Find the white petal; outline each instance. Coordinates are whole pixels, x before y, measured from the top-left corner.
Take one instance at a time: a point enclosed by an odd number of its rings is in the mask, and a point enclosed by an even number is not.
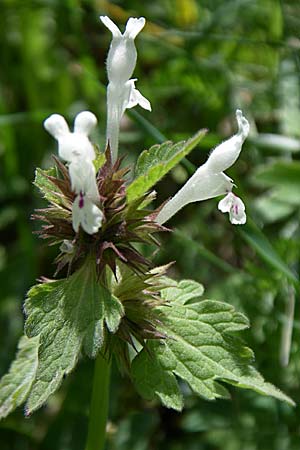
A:
[[[140,17],[142,18],[129,18],[128,22],[127,22],[125,31],[124,36],[125,37],[127,37],[131,39],[135,39],[137,35],[138,35],[145,25],[145,21],[146,22],[144,17]]]
[[[200,201],[216,197],[225,194],[232,189],[233,183],[232,179],[231,179],[223,173],[219,173],[215,174],[209,172],[205,165],[199,167],[192,177],[187,181],[183,188],[185,196],[189,203],[191,202]]]
[[[130,84],[131,86],[129,99],[126,108],[131,108],[137,106],[135,105],[139,105],[143,108],[147,110],[151,111],[151,105],[148,99],[145,98],[135,87],[135,83],[136,79],[131,79],[133,80],[129,80],[126,84]]]
[[[83,158],[87,159],[91,161],[95,159],[95,152],[93,146],[89,140],[85,135],[78,133],[70,133],[59,139],[59,156],[66,161],[70,162],[78,158]]]
[[[54,138],[58,140],[63,136],[67,135],[69,132],[69,128],[67,123],[63,116],[62,116],[58,114],[52,114],[51,116],[47,118],[44,122],[44,127]]]
[[[93,128],[95,127],[97,123],[97,119],[95,115],[89,111],[82,111],[75,117],[74,126],[74,132],[77,133],[84,134],[82,135],[88,136]]]
[[[73,229],[78,233],[79,223],[85,232],[91,235],[95,233],[100,229],[102,222],[103,218],[103,214],[101,210],[86,197],[87,196],[82,197],[78,195],[73,203],[72,209],[72,213]]]
[[[223,213],[229,213],[232,206],[233,200],[233,196],[232,192],[229,192],[218,204],[218,209]]]
[[[121,37],[122,35],[119,29],[111,19],[107,16],[100,16],[100,19],[105,26],[110,30],[114,38],[117,37]]]
[[[72,224],[73,228],[76,233],[78,232],[81,220],[81,208],[79,208],[79,206],[80,196],[77,196],[74,201],[72,207]]]
[[[241,110],[237,110],[236,114],[238,125],[238,132],[233,136],[229,139],[222,143],[213,150],[208,159],[206,163],[208,169],[214,173],[222,172],[232,166],[239,156],[242,148],[242,145],[247,136],[249,132],[249,124],[246,118],[242,114]]]
[[[232,206],[229,213],[230,222],[233,224],[238,224],[238,225],[246,223],[246,219],[245,206],[242,200],[238,197],[234,195],[234,198]]]
[[[156,219],[159,224],[163,224],[179,211],[183,207],[188,204],[194,202],[206,200],[212,198],[225,194],[232,189],[233,184],[232,180],[223,173],[215,174],[208,171],[205,165],[199,167],[197,171],[194,174],[176,194],[161,210]]]
[[[117,39],[113,38],[109,50],[107,60],[107,71],[109,83],[113,83],[117,89],[118,85],[123,86],[131,77],[135,68],[136,64],[137,56],[137,52],[134,41],[133,39],[128,39],[122,35],[121,37]]]
[[[71,180],[72,189],[77,195],[81,192],[89,197],[92,201],[97,203],[99,200],[99,194],[96,181],[96,177],[95,168],[93,162],[82,158],[79,158],[72,161],[69,166],[69,172]]]
[[[238,135],[239,133],[242,137],[243,141],[246,139],[248,135],[250,130],[250,126],[249,123],[245,117],[243,116],[242,111],[238,109],[237,111],[236,109],[236,117],[238,125]]]

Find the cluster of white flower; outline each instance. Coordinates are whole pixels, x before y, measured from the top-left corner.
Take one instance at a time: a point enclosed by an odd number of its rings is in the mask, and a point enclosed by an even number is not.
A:
[[[92,129],[96,126],[97,122],[95,115],[88,111],[83,111],[76,116],[74,123],[74,131],[70,132],[69,128],[63,116],[56,114],[51,115],[44,123],[46,129],[58,142],[58,152],[60,157],[68,163],[68,165],[72,188],[76,195],[72,208],[72,218],[74,231],[78,232],[80,224],[88,234],[93,234],[97,232],[101,226],[103,218],[103,214],[100,208],[100,200],[96,180],[95,168],[93,162],[95,158],[95,151],[88,137]]]
[[[73,190],[76,196],[72,209],[73,229],[78,232],[80,224],[86,233],[93,234],[100,229],[103,218],[103,214],[100,208],[100,200],[96,180],[95,168],[93,162],[95,155],[94,149],[88,137],[98,121],[92,112],[84,111],[76,116],[74,126],[74,133],[70,131],[64,118],[57,114],[51,115],[44,123],[45,128],[58,142],[58,148],[59,156],[68,163],[70,177]],[[249,123],[238,109],[236,115],[238,126],[238,132],[232,137],[214,149],[205,164],[202,165],[178,192],[162,209],[157,217],[157,222],[163,224],[185,205],[192,202],[200,201],[226,194],[225,198],[220,201],[218,207],[223,213],[228,212],[232,224],[244,224],[246,220],[245,207],[241,199],[232,193],[233,181],[223,172],[235,163],[239,155],[243,144],[249,132]],[[151,110],[150,102],[135,88],[135,79],[131,79],[136,63],[137,55],[134,40],[145,24],[145,18],[129,18],[123,35],[116,25],[106,16],[100,16],[101,21],[112,32],[112,39],[107,60],[107,70],[109,83],[107,89],[107,143],[110,147],[113,162],[117,159],[120,122],[125,110],[138,104],[145,109]]]

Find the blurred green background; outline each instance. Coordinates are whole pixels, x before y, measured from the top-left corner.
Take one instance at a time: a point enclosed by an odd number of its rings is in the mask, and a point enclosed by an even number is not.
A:
[[[1,0],[0,29],[0,235],[0,376],[7,371],[23,327],[22,303],[26,292],[39,276],[53,276],[56,251],[31,233],[38,226],[29,219],[34,208],[45,206],[32,184],[35,166],[46,168],[51,164],[51,154],[56,152],[56,143],[42,128],[42,121],[53,112],[65,115],[70,123],[79,110],[89,109],[99,117],[99,128],[92,138],[103,147],[105,136],[105,60],[111,36],[98,19],[98,15],[108,15],[122,27],[129,16],[145,16],[148,24],[137,39],[138,63],[134,75],[139,79],[137,87],[151,101],[153,110],[151,114],[135,108],[122,121],[121,148],[128,164],[132,164],[142,150],[163,139],[179,140],[187,137],[203,126],[211,131],[185,163],[179,166],[157,186],[158,196],[157,205],[178,190],[193,168],[204,162],[210,149],[235,131],[234,110],[240,107],[251,123],[251,134],[237,163],[228,172],[238,186],[237,193],[246,203],[249,221],[245,227],[233,227],[217,209],[217,199],[188,206],[169,222],[175,231],[161,236],[161,250],[155,257],[158,264],[177,260],[171,274],[176,278],[188,277],[204,283],[208,297],[230,302],[250,317],[252,327],[244,336],[256,353],[256,365],[265,377],[300,403],[300,375],[298,281],[300,246],[299,234],[300,176],[300,2],[291,0],[154,0],[147,2],[132,0],[110,2],[99,0]],[[195,397],[185,384],[186,410],[179,414],[143,400],[134,391],[130,381],[113,370],[108,450],[298,450],[300,446],[300,408],[293,409],[275,400],[232,388],[232,401],[207,402]],[[0,450],[83,450],[86,436],[93,366],[92,362],[83,360],[47,405],[29,419],[24,419],[21,408],[0,424]]]

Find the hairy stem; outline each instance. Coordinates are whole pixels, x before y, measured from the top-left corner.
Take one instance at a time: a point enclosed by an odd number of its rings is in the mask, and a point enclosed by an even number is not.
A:
[[[95,362],[95,367],[93,384],[92,397],[91,401],[88,434],[85,450],[104,450],[106,433],[106,426],[108,413],[109,401],[110,369],[110,361],[108,361],[99,353]]]

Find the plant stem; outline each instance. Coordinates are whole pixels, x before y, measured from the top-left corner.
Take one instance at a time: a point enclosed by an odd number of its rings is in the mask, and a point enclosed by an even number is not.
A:
[[[110,361],[105,360],[103,356],[99,353],[95,362],[92,396],[90,409],[90,413],[87,442],[84,450],[104,450],[106,433],[106,426],[108,413],[109,401],[110,370]]]

